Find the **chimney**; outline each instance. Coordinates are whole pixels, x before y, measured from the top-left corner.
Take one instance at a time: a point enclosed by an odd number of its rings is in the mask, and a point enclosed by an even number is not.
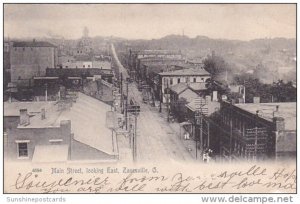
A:
[[[27,109],[20,109],[20,125],[21,125],[25,126],[30,124],[30,120],[29,116],[27,112]]]
[[[213,94],[212,101],[218,101],[218,92],[217,91],[213,91]]]
[[[274,125],[275,123],[276,131],[281,131],[285,130],[285,123],[284,118],[280,117],[274,117],[273,120]]]
[[[42,108],[41,111],[41,120],[44,120],[46,117],[45,108]]]

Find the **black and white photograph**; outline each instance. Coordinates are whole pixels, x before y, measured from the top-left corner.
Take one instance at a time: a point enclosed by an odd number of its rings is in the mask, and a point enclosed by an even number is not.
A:
[[[295,194],[297,190],[296,180],[297,144],[297,24],[297,3],[267,4],[149,4],[43,3],[3,3],[3,193],[52,193],[56,194],[115,193],[162,193],[166,194],[193,193],[197,194],[218,193],[234,194],[245,193],[274,193]],[[281,198],[273,202],[281,203]]]

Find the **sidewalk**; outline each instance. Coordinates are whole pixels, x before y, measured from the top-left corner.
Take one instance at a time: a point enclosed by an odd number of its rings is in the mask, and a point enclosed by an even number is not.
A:
[[[182,135],[180,137],[180,125],[179,123],[175,121],[173,122],[168,122],[167,119],[167,108],[165,104],[162,104],[162,111],[163,112],[159,113],[159,106],[157,107],[151,107],[150,109],[153,111],[158,113],[160,117],[164,119],[164,126],[169,128],[170,131],[169,132],[171,133],[178,138],[179,138],[182,144],[185,148],[196,161],[196,143],[193,139],[185,140],[183,134],[183,128],[181,131],[182,131]],[[200,152],[200,149],[197,149],[197,161],[198,159],[200,163],[202,160]]]

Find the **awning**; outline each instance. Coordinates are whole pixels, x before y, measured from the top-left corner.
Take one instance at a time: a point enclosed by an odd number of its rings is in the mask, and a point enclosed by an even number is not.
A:
[[[67,145],[36,145],[35,148],[32,160],[32,162],[65,162],[68,160],[69,150],[69,146]]]

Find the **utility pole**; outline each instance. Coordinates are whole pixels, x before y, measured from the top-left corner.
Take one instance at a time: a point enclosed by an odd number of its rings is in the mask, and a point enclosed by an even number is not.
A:
[[[127,119],[128,115],[128,81],[127,79],[126,86],[126,98],[125,113],[125,119],[126,131],[128,128],[127,129],[128,124],[128,117]]]
[[[203,145],[204,147],[203,142],[203,122],[202,111],[201,109],[200,116],[200,123],[199,127],[200,131],[200,141],[201,147],[200,145],[201,149],[200,154],[203,155]]]
[[[45,86],[46,90],[45,88],[45,101],[48,101],[48,91],[47,90],[48,86],[46,82]]]
[[[170,109],[169,104],[170,106],[169,102],[170,98],[169,93],[169,86],[167,81],[167,88],[166,89],[167,93],[166,97],[167,95],[167,119],[168,123],[170,120]]]
[[[255,134],[254,149],[254,160],[257,160],[257,153],[258,139],[258,126],[257,128],[258,124],[257,126],[258,120],[258,111],[256,111],[255,122]]]
[[[137,110],[135,107],[134,114],[134,121],[135,119],[134,131],[132,141],[132,151],[133,159],[134,163],[136,161],[137,153]]]
[[[195,143],[196,147],[195,145],[196,161],[198,158],[198,140],[200,127],[201,119],[200,111],[198,110],[196,110],[195,114],[194,118],[195,117],[194,123],[195,127],[194,126],[195,130],[194,132],[195,134]]]
[[[210,125],[208,120],[207,122],[207,145],[209,149],[210,147]]]
[[[233,117],[232,111],[233,105],[232,106],[232,102],[231,100],[230,107],[230,145],[229,149],[230,161],[232,160],[232,144],[233,130],[233,121],[232,117]]]
[[[121,105],[120,103],[121,106],[121,110],[122,114],[124,110],[123,109],[123,76],[121,72],[120,77],[120,87],[121,101]]]
[[[246,85],[245,87],[246,83],[244,79],[244,83],[243,94],[244,102],[245,104],[246,94]]]
[[[163,112],[162,111],[162,90],[160,93],[160,98],[159,102],[160,100],[159,107],[159,113]]]
[[[134,161],[136,161],[137,153],[137,114],[135,110],[135,126],[134,141]]]
[[[196,154],[195,152],[196,156],[196,161],[198,158],[197,157],[198,153],[197,148],[198,144],[197,146],[198,142],[198,139],[196,137],[196,141],[195,144],[196,144],[195,148]]]
[[[137,118],[138,114],[140,111],[140,106],[134,101],[136,100],[130,100],[130,104],[128,110],[134,117],[134,131],[131,124],[130,129],[130,134],[132,131],[132,142],[129,143],[132,144],[132,153],[133,161],[136,161],[137,155]]]

